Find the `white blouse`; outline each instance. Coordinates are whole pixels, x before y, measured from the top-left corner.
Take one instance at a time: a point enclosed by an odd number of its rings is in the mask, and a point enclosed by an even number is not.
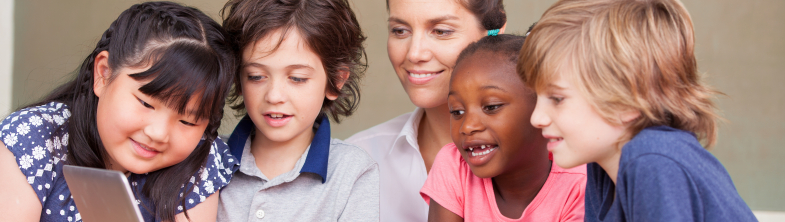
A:
[[[416,108],[413,112],[407,113],[363,131],[356,133],[345,141],[354,144],[366,150],[379,165],[380,173],[380,221],[427,221],[429,207],[419,193],[427,178],[427,171],[417,143],[418,134],[417,129],[424,113],[424,109]]]

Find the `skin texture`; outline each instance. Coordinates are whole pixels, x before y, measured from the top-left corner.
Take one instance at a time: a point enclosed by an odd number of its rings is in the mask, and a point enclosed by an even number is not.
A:
[[[600,116],[582,93],[577,89],[576,85],[562,77],[558,77],[555,81],[547,85],[544,90],[537,95],[537,104],[531,118],[531,123],[536,127],[542,129],[542,133],[545,138],[549,139],[548,148],[552,153],[556,164],[563,168],[569,168],[596,161],[609,175],[615,184],[621,150],[625,142],[619,142],[621,137],[625,134],[627,128],[626,124],[637,118],[640,114],[636,111],[621,111],[618,115],[618,123],[610,123]],[[574,74],[569,71],[561,74],[561,76]]]
[[[524,85],[515,72],[515,66],[508,58],[485,51],[479,51],[464,60],[456,68],[451,80],[448,101],[451,114],[451,135],[463,158],[469,165],[475,175],[482,178],[493,178],[494,191],[497,204],[501,213],[508,218],[520,218],[523,212],[542,187],[550,172],[551,163],[548,159],[548,153],[545,147],[546,141],[541,135],[541,131],[528,123],[536,102],[534,91]],[[447,210],[440,206],[431,204],[431,211],[434,211],[432,221],[443,221],[452,217],[442,218]],[[485,148],[491,152],[484,155],[472,156],[469,147],[475,147],[473,152],[480,153],[479,144],[498,148]]]
[[[337,95],[327,92],[327,76],[319,56],[308,47],[296,29],[290,29],[281,43],[277,50],[273,51],[282,33],[281,30],[276,31],[245,48],[243,52],[242,83],[243,90],[242,95],[249,115],[257,128],[251,146],[251,151],[261,172],[270,179],[293,169],[296,162],[305,151],[312,140],[314,133],[312,129],[316,118],[321,110],[325,98],[332,100],[337,99]],[[283,124],[270,121],[273,114],[283,114],[285,119]],[[348,78],[348,73],[342,73],[344,79]]]
[[[459,53],[470,43],[478,40],[484,36],[486,31],[481,27],[479,19],[455,0],[434,0],[430,1],[408,0],[389,0],[388,39],[388,55],[398,78],[413,104],[425,110],[425,114],[418,127],[418,144],[427,170],[429,170],[439,149],[451,141],[449,134],[449,116],[446,103],[450,77]],[[433,74],[424,78],[414,78],[410,73],[421,75]]]
[[[107,162],[110,169],[141,174],[158,170],[181,162],[195,149],[207,126],[208,121],[196,119],[188,110],[195,110],[192,100],[187,108],[186,114],[180,114],[176,111],[166,106],[163,102],[141,93],[138,89],[146,83],[132,79],[129,75],[147,70],[150,66],[139,68],[119,68],[114,80],[108,81],[112,72],[108,64],[108,52],[104,51],[95,57],[95,79],[94,92],[99,98],[96,117],[97,127],[102,142],[110,158]],[[140,151],[144,146],[157,152],[151,156],[147,156]]]
[[[4,182],[0,183],[0,212],[0,220],[5,221],[39,221],[42,210],[42,206],[38,198],[31,185],[28,184],[26,176],[21,172],[15,157],[11,151],[6,147],[4,143],[0,142],[0,173],[3,177]]]

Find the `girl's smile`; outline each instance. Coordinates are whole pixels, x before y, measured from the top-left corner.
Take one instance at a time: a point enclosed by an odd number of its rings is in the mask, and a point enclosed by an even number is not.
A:
[[[155,157],[157,155],[161,153],[161,152],[144,144],[139,143],[132,139],[130,139],[131,142],[134,149],[138,155],[144,158],[151,159]]]
[[[472,143],[465,144],[464,150],[467,154],[468,158],[465,158],[465,161],[471,165],[480,166],[484,165],[490,161],[496,153],[499,148],[499,146],[495,144],[471,145],[467,145]]]

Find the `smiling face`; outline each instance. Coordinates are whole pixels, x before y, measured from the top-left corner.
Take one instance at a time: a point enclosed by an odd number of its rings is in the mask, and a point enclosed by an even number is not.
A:
[[[167,106],[161,101],[139,92],[139,88],[148,83],[135,80],[128,75],[142,72],[150,68],[143,68],[121,68],[116,71],[116,78],[110,82],[100,78],[96,79],[95,93],[99,98],[97,108],[96,119],[97,129],[101,140],[109,157],[109,168],[124,172],[128,171],[138,174],[152,172],[182,162],[193,152],[205,131],[209,121],[205,119],[199,119],[187,113],[193,113],[195,101],[190,101],[186,109],[186,114],[181,114]]]
[[[448,104],[451,114],[451,135],[463,158],[469,165],[473,173],[479,177],[484,178],[494,177],[504,173],[528,168],[528,165],[548,160],[548,154],[545,148],[546,141],[541,135],[541,131],[529,125],[529,119],[535,104],[534,92],[523,84],[515,72],[514,64],[508,58],[483,51],[479,51],[466,58],[456,67],[456,71],[450,82],[450,89],[448,99]]]
[[[542,133],[545,138],[549,139],[548,148],[553,154],[554,162],[563,168],[571,168],[583,164],[594,162],[602,164],[620,154],[621,150],[619,141],[627,129],[621,122],[637,118],[637,113],[620,116],[620,123],[612,124],[606,121],[595,109],[572,82],[562,77],[556,77],[554,81],[546,86],[537,96],[537,104],[530,122],[536,127],[542,129]],[[562,73],[562,76],[574,73]]]
[[[245,48],[243,52],[243,66],[241,72],[242,95],[248,114],[256,126],[258,136],[263,136],[267,141],[280,143],[290,141],[297,138],[302,139],[310,139],[313,133],[312,129],[314,122],[320,111],[325,97],[334,101],[338,96],[326,92],[327,76],[320,59],[305,43],[296,29],[291,29],[275,51],[273,51],[282,33],[279,29]]]
[[[445,104],[451,75],[458,56],[467,45],[482,38],[485,34],[477,17],[465,8],[456,0],[431,0],[427,1],[415,0],[389,0],[389,7],[390,16],[388,20],[388,55],[398,77],[410,99],[417,107],[426,108],[432,108]]]

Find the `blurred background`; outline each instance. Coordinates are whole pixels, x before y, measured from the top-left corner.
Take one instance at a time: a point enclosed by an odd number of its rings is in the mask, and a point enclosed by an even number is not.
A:
[[[749,206],[758,213],[760,219],[767,217],[783,219],[785,208],[785,135],[785,53],[785,0],[683,0],[693,19],[696,35],[696,49],[699,69],[709,84],[726,95],[717,98],[722,115],[727,121],[721,124],[718,145],[710,150],[727,168],[739,192]],[[121,12],[139,1],[125,0],[112,1],[96,0],[28,0],[22,1],[0,0],[0,116],[4,116],[21,106],[37,101],[57,86],[73,78],[73,72],[93,48],[103,32]],[[367,38],[366,45],[369,67],[361,87],[362,100],[358,111],[339,125],[333,124],[333,137],[344,139],[358,132],[414,109],[398,81],[388,59],[386,50],[387,32],[385,0],[350,0]],[[505,0],[508,17],[507,33],[522,34],[556,0]],[[221,0],[181,0],[183,4],[199,8],[220,22],[219,11],[225,2]],[[228,108],[220,133],[229,134],[238,120]]]

